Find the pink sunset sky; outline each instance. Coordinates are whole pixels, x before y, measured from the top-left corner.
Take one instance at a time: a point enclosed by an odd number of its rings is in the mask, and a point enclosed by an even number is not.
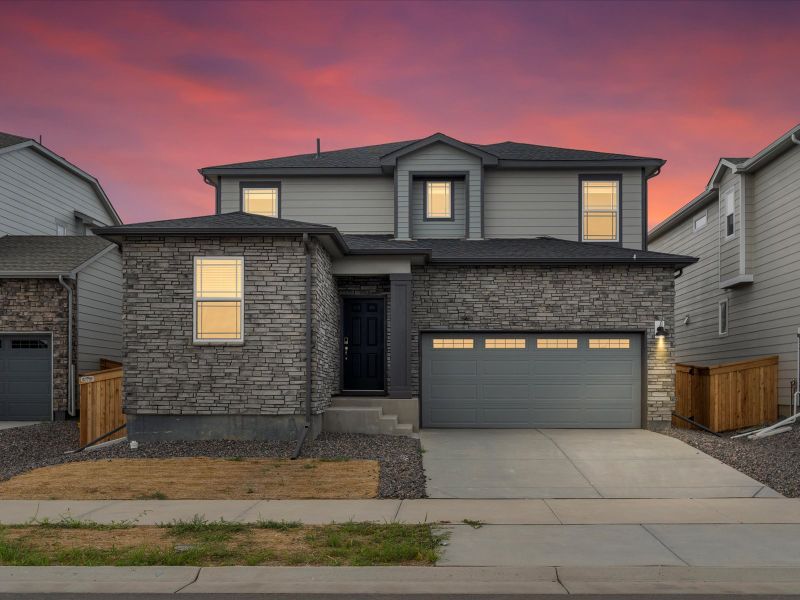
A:
[[[800,121],[800,3],[796,2],[322,2],[40,2],[5,3],[0,28],[0,130],[43,139],[43,143],[98,178],[126,222],[212,213],[214,195],[195,169],[204,166],[314,151],[315,137],[322,137],[323,150],[422,137],[438,131],[469,142],[488,143],[506,140],[660,157],[669,161],[660,176],[651,182],[650,225],[657,223],[701,191],[720,156],[750,156]]]

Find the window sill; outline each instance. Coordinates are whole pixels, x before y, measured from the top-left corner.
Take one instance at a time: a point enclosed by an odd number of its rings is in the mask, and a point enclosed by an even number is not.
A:
[[[245,345],[243,340],[226,341],[227,340],[193,340],[192,345],[197,346],[241,346]]]

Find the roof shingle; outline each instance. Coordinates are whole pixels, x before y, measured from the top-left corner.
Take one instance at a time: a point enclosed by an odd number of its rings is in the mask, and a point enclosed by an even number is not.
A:
[[[349,148],[323,152],[318,156],[314,153],[211,166],[201,169],[201,171],[212,169],[297,168],[380,168],[382,157],[421,140],[408,140],[377,145]],[[467,144],[473,147],[493,155],[502,160],[535,161],[609,161],[644,160],[659,161],[656,158],[537,145],[508,141],[486,145],[478,144]]]
[[[108,240],[95,236],[18,236],[8,235],[0,238],[0,274],[41,275],[66,275],[111,245]]]
[[[19,144],[30,140],[30,138],[23,137],[8,133],[4,132],[0,132],[0,148],[3,148]]]

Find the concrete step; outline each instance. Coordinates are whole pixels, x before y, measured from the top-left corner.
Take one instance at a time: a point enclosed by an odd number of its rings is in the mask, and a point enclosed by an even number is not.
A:
[[[336,408],[345,407],[382,408],[384,415],[396,415],[398,425],[410,425],[412,432],[416,432],[418,419],[417,408],[417,402],[409,399],[402,399],[390,398],[386,396],[334,396],[331,400],[331,406]],[[404,433],[408,430],[405,426],[399,430]]]
[[[414,432],[410,425],[398,423],[397,416],[385,414],[380,406],[345,406],[334,404],[323,413],[323,430],[328,432],[397,435],[407,435]]]

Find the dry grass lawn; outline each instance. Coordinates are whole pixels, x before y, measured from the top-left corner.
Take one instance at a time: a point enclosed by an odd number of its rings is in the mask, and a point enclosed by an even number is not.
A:
[[[104,525],[69,520],[35,525],[0,527],[0,565],[35,566],[51,565],[104,566],[192,565],[201,566],[240,565],[346,565],[359,566],[382,565],[429,565],[435,563],[442,540],[430,524],[398,524],[349,523],[323,526],[304,526],[300,523],[266,521],[251,525],[221,521],[211,522],[196,518],[191,521],[174,522],[160,526]]]
[[[237,459],[189,458],[166,459],[122,459],[76,462],[37,469],[0,483],[0,499],[71,499],[75,500],[130,499],[356,499],[377,497],[379,481],[379,462],[371,460],[330,461],[314,459],[297,460],[244,458]]]

